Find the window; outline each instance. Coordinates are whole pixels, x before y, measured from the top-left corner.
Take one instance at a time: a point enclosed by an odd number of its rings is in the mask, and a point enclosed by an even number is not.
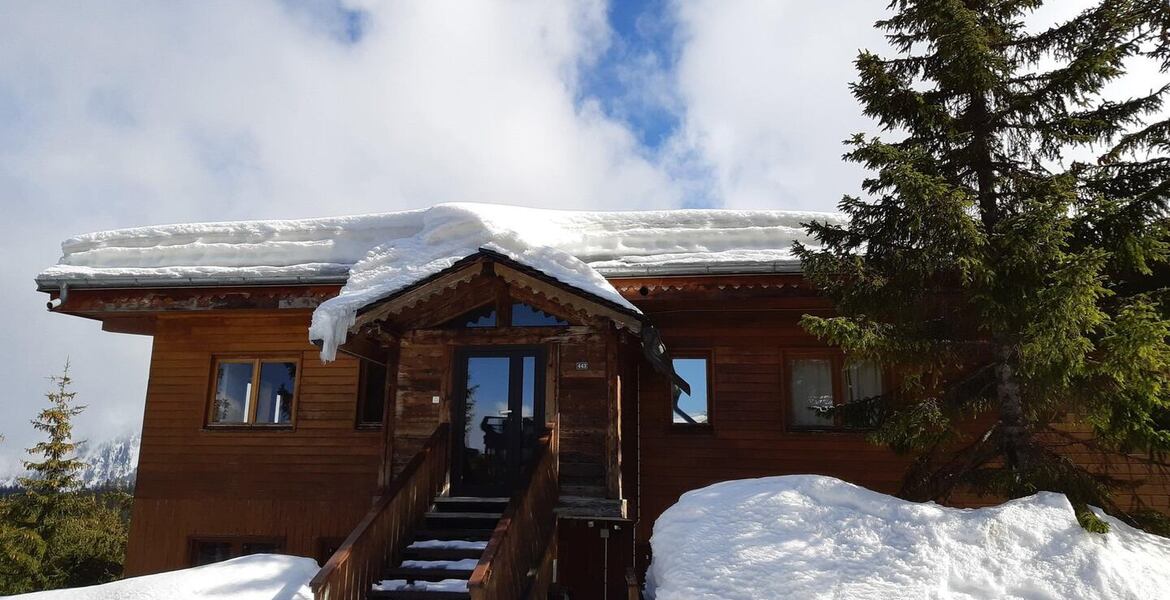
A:
[[[287,425],[292,422],[298,364],[296,359],[233,359],[216,360],[214,391],[208,420],[211,425],[257,425],[262,426]]]
[[[567,322],[555,316],[540,310],[527,304],[518,302],[512,304],[511,315],[511,326],[518,327],[550,326],[554,327],[561,326],[568,326]]]
[[[789,378],[790,428],[797,429],[865,428],[873,425],[875,412],[873,401],[882,395],[882,373],[880,367],[871,361],[852,361],[843,364],[839,357],[827,355],[790,358],[787,362]]]
[[[672,363],[675,373],[688,383],[691,389],[689,395],[673,385],[673,393],[677,395],[673,401],[672,423],[684,425],[704,425],[709,423],[709,385],[708,370],[709,362],[707,357],[686,357],[672,359]]]
[[[383,365],[363,360],[361,368],[358,414],[358,419],[357,423],[359,427],[380,427],[383,421],[386,392],[387,368]]]
[[[496,308],[491,304],[470,311],[446,324],[448,328],[472,328],[495,327],[498,321]]]
[[[484,328],[501,326],[522,327],[567,327],[569,323],[552,314],[543,311],[523,302],[511,302],[510,307],[510,318],[505,318],[501,316],[494,305],[486,305],[468,312],[448,322],[444,328]]]
[[[200,566],[248,555],[257,554],[273,554],[281,552],[283,544],[281,539],[246,537],[237,538],[227,537],[191,539],[191,566]]]

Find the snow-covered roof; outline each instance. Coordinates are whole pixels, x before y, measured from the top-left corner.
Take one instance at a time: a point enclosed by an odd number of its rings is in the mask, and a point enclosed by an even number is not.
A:
[[[647,577],[647,597],[656,600],[693,600],[747,598],[858,599],[951,599],[976,600],[1165,598],[1170,587],[1170,540],[1135,529],[1112,517],[1100,515],[1112,528],[1106,535],[1082,530],[1065,495],[1046,492],[981,509],[960,509],[905,501],[831,478],[809,474],[724,482],[686,493],[654,523],[651,541],[653,558]]]
[[[315,309],[309,339],[323,342],[322,358],[332,359],[360,309],[440,272],[480,250],[489,250],[534,269],[572,288],[638,313],[608,282],[606,277],[659,274],[743,273],[797,271],[799,264],[792,251],[792,242],[807,239],[802,222],[840,219],[831,213],[752,210],[693,210],[602,212],[549,210],[497,205],[459,203],[403,212],[285,221],[255,221],[154,226],[86,234],[64,241],[61,262],[38,275],[40,289],[56,289],[65,284],[83,287],[135,287],[191,285],[259,285],[298,282],[345,282],[340,294]]]
[[[280,284],[294,282],[345,282],[350,268],[376,248],[423,235],[452,239],[473,234],[484,226],[512,231],[530,247],[543,246],[566,252],[606,277],[681,274],[783,272],[799,269],[791,250],[792,241],[807,239],[801,223],[811,220],[839,220],[835,213],[764,210],[567,211],[480,204],[456,203],[409,211],[326,218],[161,225],[88,233],[62,242],[63,257],[36,277],[42,289],[57,289],[62,282],[77,287],[120,287],[227,284]]]

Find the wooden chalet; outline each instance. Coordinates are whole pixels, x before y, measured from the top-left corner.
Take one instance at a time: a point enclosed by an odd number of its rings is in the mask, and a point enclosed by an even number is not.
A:
[[[346,272],[326,268],[294,274],[174,277],[95,268],[41,274],[38,288],[51,296],[50,310],[100,321],[106,331],[152,336],[153,344],[125,575],[132,577],[259,552],[278,552],[315,558],[324,566],[311,584],[318,599],[395,598],[521,598],[525,597],[626,598],[649,561],[649,540],[655,519],[684,492],[727,479],[796,473],[828,474],[880,491],[895,492],[908,460],[867,442],[860,432],[815,409],[882,392],[884,374],[877,366],[852,363],[799,328],[803,313],[828,313],[830,305],[796,273],[794,262],[703,263],[701,250],[686,266],[600,271],[631,307],[564,282],[512,256],[484,248],[360,309],[334,362],[322,362],[319,347],[305,335],[315,309],[346,285]],[[1170,494],[1166,481],[1149,481],[1141,490],[1145,503],[1165,510]],[[382,580],[447,582],[421,591],[370,588]]]

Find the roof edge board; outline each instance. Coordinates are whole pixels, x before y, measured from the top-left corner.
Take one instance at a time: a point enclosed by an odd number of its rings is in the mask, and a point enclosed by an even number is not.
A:
[[[255,277],[231,276],[201,277],[148,276],[82,277],[68,277],[36,278],[37,292],[58,292],[64,284],[74,289],[158,289],[192,287],[232,287],[298,285],[344,285],[348,275],[304,275],[288,276],[274,275]],[[780,273],[801,273],[799,261],[777,261],[765,263],[735,263],[700,265],[651,265],[595,268],[599,273],[608,278],[624,278],[655,277],[672,275],[687,276]]]

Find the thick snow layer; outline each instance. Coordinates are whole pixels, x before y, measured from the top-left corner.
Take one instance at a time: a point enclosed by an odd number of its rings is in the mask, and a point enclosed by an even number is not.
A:
[[[516,232],[532,246],[547,246],[565,252],[606,273],[636,272],[651,266],[690,267],[698,271],[734,264],[794,265],[791,242],[808,239],[800,224],[812,220],[838,221],[841,217],[831,213],[757,210],[685,210],[606,212],[566,211],[477,204],[445,204],[426,209],[366,215],[309,219],[182,224],[142,227],[84,234],[65,241],[59,264],[40,273],[39,280],[91,280],[134,278],[236,278],[341,276],[373,248],[417,236],[441,220],[449,226],[442,235],[486,221]]]
[[[455,205],[434,207],[424,214],[422,229],[413,236],[395,239],[372,250],[351,268],[347,282],[339,295],[324,302],[314,312],[309,332],[310,339],[323,341],[321,358],[332,360],[361,308],[437,273],[484,248],[503,254],[572,287],[638,312],[636,308],[621,296],[603,276],[575,256],[550,246],[538,224],[521,221],[517,208]]]
[[[11,597],[23,600],[282,600],[312,600],[312,593],[307,584],[318,571],[318,564],[312,559],[280,555],[258,554],[204,566],[132,578],[95,586],[32,593]]]
[[[725,482],[687,493],[659,517],[652,531],[653,560],[646,583],[649,596],[658,600],[792,598],[812,599],[1105,600],[1170,598],[1170,540],[1136,530],[1106,515],[1113,530],[1107,534],[1088,533],[1077,524],[1069,501],[1061,494],[1043,493],[985,509],[959,509],[903,501],[828,477],[801,475]]]
[[[322,358],[332,359],[358,309],[444,269],[483,248],[497,251],[575,288],[636,311],[602,276],[644,273],[654,269],[669,269],[673,273],[722,272],[795,269],[797,263],[790,248],[795,240],[808,241],[801,224],[811,220],[839,220],[835,214],[779,211],[697,210],[610,212],[563,211],[480,204],[443,204],[426,209],[383,214],[286,221],[258,221],[155,226],[87,234],[65,241],[61,262],[38,275],[40,281],[133,285],[155,279],[240,282],[282,279],[346,278],[341,295],[324,303],[314,314],[309,338],[324,341]]]

